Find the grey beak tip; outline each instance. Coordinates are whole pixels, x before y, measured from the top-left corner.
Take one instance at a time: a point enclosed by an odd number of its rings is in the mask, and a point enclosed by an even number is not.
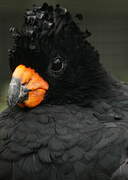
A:
[[[13,77],[10,83],[8,93],[8,104],[10,107],[14,107],[18,102],[21,103],[27,98],[28,91],[26,87],[24,86],[26,85],[22,85],[19,79]]]

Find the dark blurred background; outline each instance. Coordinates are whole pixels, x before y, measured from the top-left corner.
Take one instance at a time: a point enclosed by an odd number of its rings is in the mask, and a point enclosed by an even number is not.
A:
[[[47,2],[54,5],[58,3],[72,11],[72,13],[79,13],[81,12],[84,16],[84,20],[81,28],[88,28],[88,30],[92,32],[92,36],[88,39],[96,48],[100,53],[102,62],[108,71],[112,72],[115,76],[121,80],[128,81],[128,59],[127,61],[128,55],[128,1],[126,0],[67,0],[47,0]],[[8,84],[10,77],[8,62],[8,48],[11,47],[12,42],[11,37],[8,30],[11,25],[14,25],[18,27],[22,24],[24,12],[27,8],[31,8],[33,4],[41,5],[45,1],[41,0],[0,0],[0,111],[6,106],[6,100]]]

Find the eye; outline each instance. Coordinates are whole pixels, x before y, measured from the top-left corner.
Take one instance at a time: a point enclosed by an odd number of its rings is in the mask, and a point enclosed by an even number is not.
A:
[[[51,70],[55,72],[60,72],[64,67],[64,63],[62,58],[58,57],[56,58],[55,58],[51,64]]]

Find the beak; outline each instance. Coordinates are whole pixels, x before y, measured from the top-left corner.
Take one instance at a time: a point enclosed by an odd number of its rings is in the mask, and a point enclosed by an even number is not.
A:
[[[28,92],[31,91],[24,86],[26,85],[22,85],[19,79],[12,77],[12,79],[9,86],[8,95],[8,102],[9,106],[14,107],[16,104],[21,103],[26,100],[27,100],[28,96]]]
[[[12,78],[9,86],[8,95],[8,102],[9,106],[14,107],[15,105],[19,105],[21,107],[27,107],[31,108],[35,107],[41,103],[44,99],[47,91],[49,87],[48,83],[34,70],[23,65],[19,65],[15,70],[12,76]]]

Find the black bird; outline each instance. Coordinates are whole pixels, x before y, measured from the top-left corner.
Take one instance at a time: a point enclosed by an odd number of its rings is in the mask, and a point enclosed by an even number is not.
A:
[[[86,38],[91,34],[87,31],[83,32],[75,22],[74,17],[82,21],[82,16],[79,14],[73,17],[68,10],[59,6],[54,7],[44,3],[41,7],[34,6],[32,10],[28,10],[25,14],[25,21],[20,31],[13,27],[11,29],[14,40],[14,44],[9,53],[10,68],[13,73],[11,82],[9,87],[8,100],[9,107],[5,111],[0,114],[0,180],[96,180],[109,180],[113,177],[113,180],[127,180],[128,178],[128,120],[128,85],[113,78],[103,67],[99,61],[99,54],[90,44]]]

